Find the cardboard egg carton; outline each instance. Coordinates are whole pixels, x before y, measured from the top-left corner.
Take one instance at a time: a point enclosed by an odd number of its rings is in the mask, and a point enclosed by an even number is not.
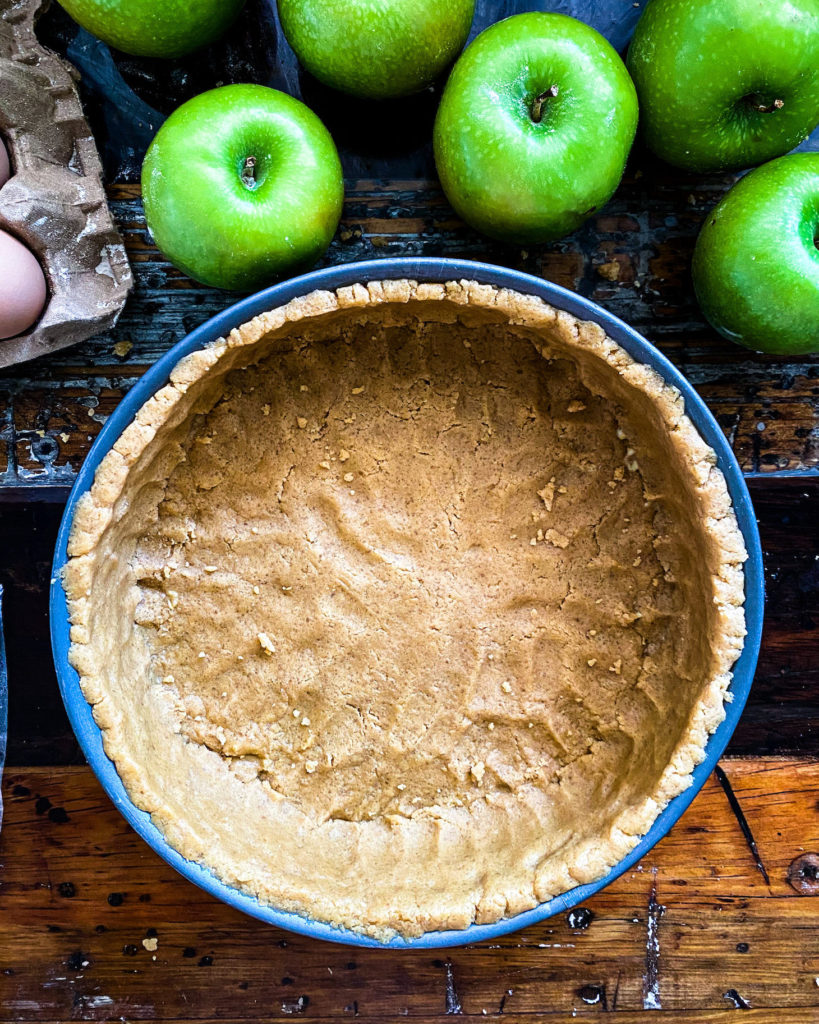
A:
[[[0,132],[11,157],[13,177],[0,190],[0,228],[18,237],[35,253],[45,271],[50,295],[42,318],[28,334],[0,342],[0,368],[25,361],[90,338],[112,327],[121,311],[133,282],[123,242],[110,215],[102,182],[102,169],[92,134],[84,117],[71,66],[39,44],[34,31],[36,19],[49,0],[0,0]]]

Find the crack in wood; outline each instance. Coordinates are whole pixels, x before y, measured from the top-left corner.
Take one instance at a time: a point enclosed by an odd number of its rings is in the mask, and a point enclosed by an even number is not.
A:
[[[659,978],[659,960],[660,954],[659,931],[659,922],[666,908],[657,902],[657,870],[655,866],[648,902],[646,924],[646,961],[642,993],[642,1005],[644,1010],[658,1010],[662,1009],[660,997]]]
[[[459,1015],[463,1013],[462,1005],[455,985],[452,961],[448,959],[444,962],[445,976],[445,1013],[448,1015]]]
[[[729,804],[736,819],[757,867],[766,885],[770,887],[770,878],[760,854],[755,838],[737,797],[726,774],[719,764],[714,769],[715,775],[725,793]]]

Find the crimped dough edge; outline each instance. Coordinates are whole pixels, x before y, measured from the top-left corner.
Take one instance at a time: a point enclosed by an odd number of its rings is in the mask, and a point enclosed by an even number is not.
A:
[[[595,323],[581,321],[535,297],[466,280],[437,284],[403,280],[384,280],[327,291],[315,291],[257,317],[212,344],[183,358],[174,369],[169,382],[145,403],[99,465],[93,485],[76,503],[63,578],[71,624],[70,661],[79,674],[81,688],[103,733],[104,745],[135,805],[148,812],[169,843],[189,860],[202,862],[225,883],[280,909],[385,939],[394,934],[411,936],[434,930],[457,929],[514,916],[576,886],[599,879],[637,844],[669,801],[691,785],[691,772],[704,759],[707,740],[724,718],[732,667],[742,650],[745,635],[743,562],[748,558],[724,479],[712,449],[705,443],[686,414],[681,394],[650,367],[636,361]],[[124,739],[121,718],[108,695],[101,663],[108,651],[94,642],[91,618],[97,556],[114,517],[127,514],[126,487],[131,469],[159,430],[186,411],[182,399],[191,387],[207,378],[234,349],[252,346],[287,324],[346,309],[435,300],[498,311],[512,324],[534,329],[568,348],[586,351],[615,370],[632,388],[649,396],[665,424],[670,442],[690,468],[690,485],[717,555],[712,572],[718,629],[712,640],[716,668],[652,797],[622,813],[604,835],[569,846],[565,861],[531,877],[498,880],[470,907],[454,905],[443,896],[439,906],[417,906],[411,909],[360,907],[284,891],[211,848],[205,848],[193,825],[170,812],[142,765],[135,763]]]

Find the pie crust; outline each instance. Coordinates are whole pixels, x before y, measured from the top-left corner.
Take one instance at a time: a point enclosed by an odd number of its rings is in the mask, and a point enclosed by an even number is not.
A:
[[[498,921],[600,877],[632,848],[670,799],[685,789],[723,712],[733,664],[743,647],[744,545],[716,457],[686,416],[681,396],[652,369],[635,361],[602,331],[532,297],[468,281],[433,284],[402,280],[314,292],[259,317],[178,363],[168,384],[146,403],[100,464],[92,488],[77,502],[64,578],[72,625],[70,658],[126,789],[180,853],[266,904],[382,938]]]

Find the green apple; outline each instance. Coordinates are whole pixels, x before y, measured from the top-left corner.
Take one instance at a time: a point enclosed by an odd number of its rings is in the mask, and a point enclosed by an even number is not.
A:
[[[754,350],[774,354],[797,355],[819,352],[819,153],[800,153],[780,158],[751,172],[729,191],[707,219],[696,244],[692,271],[697,297],[708,320],[723,336]]]
[[[61,6],[84,28],[108,44],[128,54],[150,57],[177,58],[212,42],[224,33],[243,7],[246,0],[58,0]]]
[[[146,220],[160,250],[180,269],[203,284],[246,291],[263,286],[285,273],[311,265],[326,249],[338,225],[343,199],[343,182],[340,162],[333,140],[319,118],[301,102],[281,92],[259,85],[231,85],[205,92],[184,104],[169,117],[151,144],[143,166],[142,183]]]
[[[642,131],[649,148],[668,163],[696,172],[750,167],[788,152],[807,137],[819,121],[819,0],[649,0],[630,46],[627,63],[639,93]]]
[[[408,95],[427,87],[451,64],[466,42],[474,14],[475,0],[278,0],[279,15],[285,36],[304,67],[315,77],[328,86],[357,96],[378,99]]]
[[[620,58],[607,41],[592,28],[566,15],[535,12],[517,15],[493,25],[478,36],[456,63],[445,89],[434,127],[434,153],[439,176],[450,203],[464,220],[490,237],[523,244],[545,242],[568,234],[609,200],[621,178],[636,130],[638,111],[634,86]]]

